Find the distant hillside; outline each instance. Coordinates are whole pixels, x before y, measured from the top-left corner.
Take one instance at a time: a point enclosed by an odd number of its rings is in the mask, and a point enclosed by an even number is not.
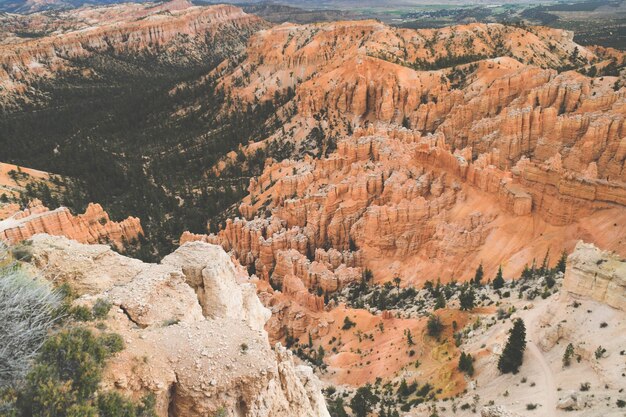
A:
[[[119,0],[8,0],[4,1],[0,1],[0,11],[12,13],[31,13],[48,10],[56,10],[76,8],[87,5],[106,5],[124,3],[129,1]],[[141,3],[146,2],[142,0],[136,0],[131,2]]]

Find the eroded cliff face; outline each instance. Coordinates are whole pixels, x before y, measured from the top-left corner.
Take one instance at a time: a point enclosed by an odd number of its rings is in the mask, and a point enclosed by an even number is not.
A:
[[[563,288],[570,293],[595,300],[626,312],[626,261],[616,254],[601,250],[592,244],[585,243],[580,241],[573,252],[568,258],[568,268],[566,272]]]
[[[624,55],[619,52],[585,48],[573,42],[571,33],[547,28],[520,28],[491,24],[477,24],[433,30],[403,30],[390,28],[379,22],[361,21],[298,26],[286,24],[260,32],[251,38],[245,59],[241,64],[225,61],[213,74],[229,94],[245,102],[262,101],[290,91],[295,97],[283,107],[285,113],[295,112],[295,116],[286,117],[284,129],[268,140],[292,140],[301,153],[326,152],[327,140],[323,146],[312,142],[311,132],[329,138],[340,137],[369,122],[402,125],[421,134],[441,134],[453,152],[471,147],[471,160],[496,148],[499,152],[491,163],[504,170],[509,170],[524,157],[539,165],[559,155],[563,168],[581,173],[586,177],[624,182],[624,94],[619,77],[586,77],[574,71],[556,72],[564,67],[601,69],[610,59],[623,66]]]
[[[156,66],[182,67],[213,60],[220,60],[241,50],[250,34],[269,25],[261,19],[245,13],[237,7],[226,5],[205,7],[195,6],[184,0],[176,0],[161,4],[126,4],[95,8],[87,8],[52,14],[36,14],[19,18],[14,15],[3,16],[0,49],[0,103],[9,108],[35,93],[31,86],[34,81],[68,75],[98,79],[97,65],[93,66],[89,63],[89,58],[106,57],[126,57],[139,62],[152,60]],[[38,34],[37,39],[24,39],[13,34],[25,30]]]
[[[33,263],[47,278],[65,281],[82,296],[75,302],[89,305],[102,297],[115,305],[105,321],[106,327],[124,337],[126,348],[108,362],[104,377],[104,388],[119,391],[134,398],[150,393],[156,394],[158,416],[198,416],[215,415],[223,409],[229,416],[329,417],[318,381],[309,367],[295,365],[291,354],[279,345],[272,350],[263,327],[270,314],[261,304],[246,273],[237,270],[226,253],[219,247],[199,242],[186,244],[164,259],[161,264],[147,264],[120,255],[101,245],[84,245],[59,237],[37,235],[32,238]]]
[[[26,209],[20,210],[18,205],[11,205],[4,208],[8,210],[0,221],[0,239],[10,244],[15,244],[27,240],[38,233],[46,233],[51,235],[62,236],[84,243],[110,243],[120,250],[124,249],[127,244],[134,242],[144,233],[139,218],[130,217],[119,222],[113,222],[99,204],[90,203],[84,214],[74,215],[65,206],[54,210],[50,210],[37,201],[33,201]]]

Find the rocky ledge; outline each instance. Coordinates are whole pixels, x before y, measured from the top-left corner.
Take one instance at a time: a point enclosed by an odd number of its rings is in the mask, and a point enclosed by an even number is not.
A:
[[[320,382],[309,367],[296,365],[290,353],[278,344],[272,350],[264,326],[271,313],[262,306],[246,273],[236,269],[229,257],[220,247],[200,242],[187,243],[157,264],[149,264],[122,256],[103,245],[86,245],[60,237],[37,235],[32,237],[32,264],[48,279],[69,284],[81,296],[74,302],[89,306],[101,298],[115,305],[99,328],[104,328],[122,335],[126,348],[110,361],[105,372],[103,389],[116,390],[135,399],[152,392],[156,397],[158,416],[183,416],[187,417],[221,415],[244,417],[308,417],[329,416],[320,388]]]

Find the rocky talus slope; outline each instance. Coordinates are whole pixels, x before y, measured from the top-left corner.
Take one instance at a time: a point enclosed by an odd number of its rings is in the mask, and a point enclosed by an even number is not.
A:
[[[189,243],[181,247],[158,264],[147,264],[120,255],[101,245],[85,245],[60,237],[37,235],[32,238],[33,264],[46,278],[69,284],[80,296],[74,303],[90,305],[100,298],[115,304],[105,321],[106,328],[121,335],[125,342],[125,349],[110,360],[105,371],[103,387],[137,398],[148,393],[156,394],[158,416],[192,416],[223,415],[235,417],[329,417],[317,378],[309,367],[295,365],[291,354],[279,345],[271,349],[264,326],[271,313],[262,306],[247,275],[236,268],[221,248],[203,243]]]
[[[74,215],[65,206],[51,211],[36,200],[30,204],[28,208],[21,210],[15,205],[9,205],[4,216],[0,218],[0,239],[10,244],[15,244],[27,240],[38,233],[46,233],[51,235],[62,236],[84,243],[108,243],[113,245],[122,251],[125,245],[136,241],[143,233],[140,220],[132,216],[119,222],[113,222],[99,204],[89,204],[84,214]],[[13,210],[9,210],[12,206]]]

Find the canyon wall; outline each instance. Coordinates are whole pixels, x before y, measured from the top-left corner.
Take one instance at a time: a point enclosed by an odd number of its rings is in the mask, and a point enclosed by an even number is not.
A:
[[[4,38],[0,48],[0,103],[9,108],[33,93],[32,82],[60,77],[66,74],[88,78],[98,78],[98,71],[90,66],[89,59],[99,57],[127,57],[139,64],[152,62],[154,66],[184,67],[205,62],[219,61],[240,51],[251,34],[270,25],[258,17],[244,13],[240,8],[228,5],[219,5],[207,7],[196,6],[184,0],[176,0],[160,4],[126,4],[95,8],[86,8],[47,15],[26,16],[16,23],[7,18],[0,33],[0,38]],[[26,29],[39,34],[34,40],[14,35]]]

